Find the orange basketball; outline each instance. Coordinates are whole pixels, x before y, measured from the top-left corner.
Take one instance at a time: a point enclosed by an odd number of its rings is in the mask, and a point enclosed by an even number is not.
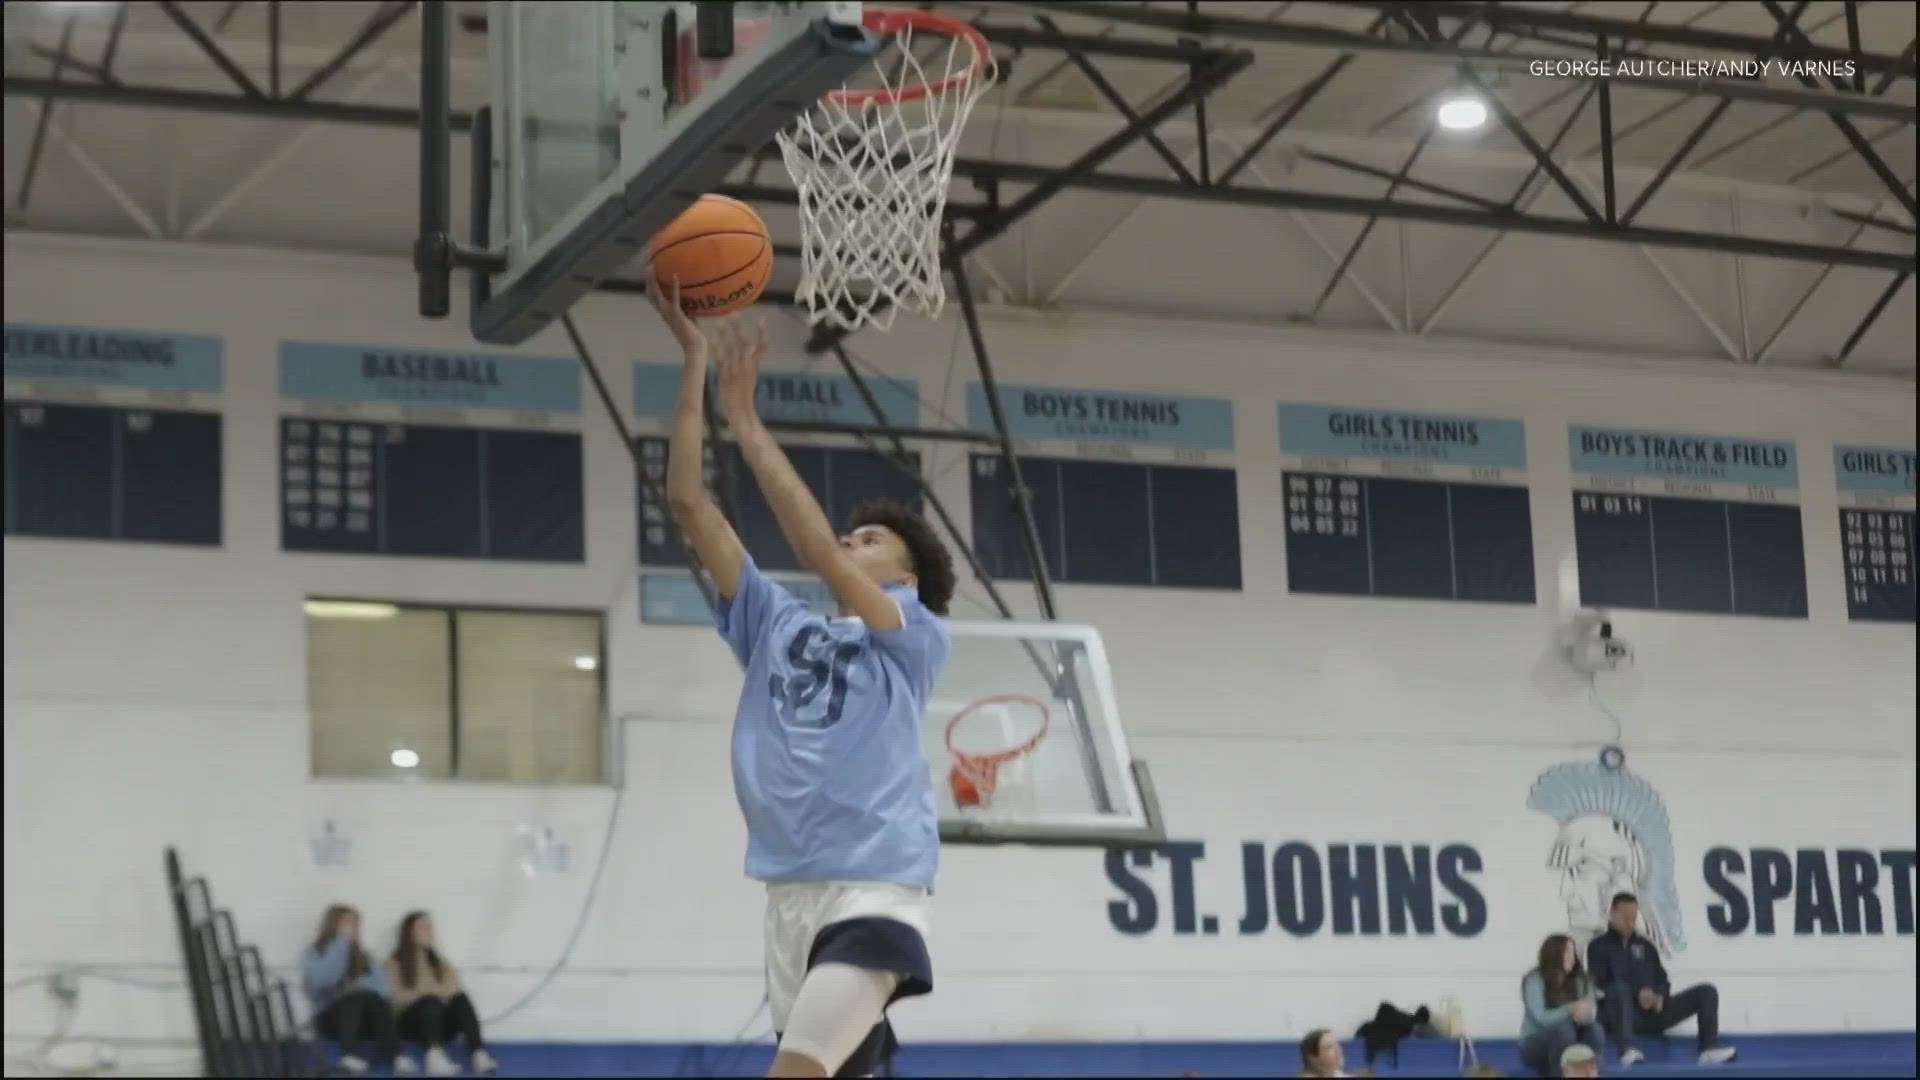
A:
[[[773,249],[766,224],[749,205],[723,195],[707,194],[657,234],[648,246],[649,267],[654,277],[665,283],[679,282],[681,308],[692,318],[717,317],[754,304],[769,282],[773,263]]]

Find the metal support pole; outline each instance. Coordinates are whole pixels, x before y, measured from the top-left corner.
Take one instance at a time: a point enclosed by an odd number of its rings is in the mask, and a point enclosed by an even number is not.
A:
[[[419,228],[412,257],[418,278],[419,315],[431,319],[446,318],[450,311],[452,239],[450,233],[451,195],[450,157],[451,149],[450,95],[451,61],[447,6],[445,0],[426,0],[421,19],[421,87],[419,129]]]
[[[1597,80],[1595,84],[1599,99],[1599,121],[1601,137],[1603,201],[1603,217],[1608,224],[1618,224],[1611,91],[1607,80]],[[1602,36],[1598,43],[1598,57],[1604,64],[1608,59],[1608,45],[1606,37]]]
[[[1309,317],[1316,317],[1345,275],[1380,219],[1370,215],[1352,242],[1309,313]],[[1394,177],[1382,198],[1391,200],[1408,173],[1416,163],[1437,128],[1430,122]]]
[[[1349,266],[1343,272],[1344,279],[1356,289],[1392,332],[1405,332],[1409,327],[1360,275]],[[1287,211],[1289,218],[1325,257],[1330,264],[1336,267],[1341,266],[1341,256],[1329,242],[1323,237],[1306,216],[1297,211]],[[1253,171],[1256,179],[1263,179],[1263,173],[1256,166]]]
[[[1739,341],[1741,358],[1750,363],[1754,362],[1751,337],[1749,308],[1746,283],[1745,264],[1743,258],[1735,254],[1732,258],[1736,300],[1736,312],[1740,334]],[[1730,229],[1737,235],[1740,229],[1738,192],[1729,192]]]
[[[1424,321],[1412,329],[1415,334],[1425,336],[1437,325],[1489,258],[1510,234],[1505,230],[1500,230],[1482,247],[1429,311]],[[1524,191],[1516,193],[1516,208],[1522,213],[1530,211],[1551,186],[1541,181],[1529,196]]]
[[[1832,213],[1835,217],[1861,225],[1911,237],[1916,236],[1916,228],[1912,225],[1882,219],[1872,215],[1860,214],[1840,209],[1828,208],[1827,212]]]
[[[964,263],[955,251],[951,231],[946,234],[947,265],[954,278],[956,292],[982,381],[982,388],[1002,443],[1002,453],[1008,470],[1043,619],[1056,620],[1058,615],[1031,502],[999,393]],[[1076,741],[1082,769],[1095,803],[1096,811],[1111,812],[1113,801],[1095,748],[1098,743],[1080,703],[1083,699],[1073,667],[1061,660],[1057,648],[1051,666],[1037,659],[1042,677],[1053,687],[1079,736]]]
[[[122,0],[117,9],[112,27],[100,61],[103,81],[116,86],[119,82],[113,71],[125,28],[130,14],[131,0]]]
[[[1862,160],[1889,189],[1911,217],[1920,219],[1920,206],[1872,145],[1840,110],[1825,109],[1831,122]],[[1781,10],[1776,0],[1760,0],[1790,41],[1803,50],[1813,47],[1806,34],[1798,28],[1791,16]],[[1796,72],[1796,78],[1809,89],[1818,89],[1821,84],[1817,78],[1804,72]],[[1856,72],[1862,71],[1863,57],[1855,57]]]
[[[984,588],[1002,618],[1012,618],[1012,610],[998,589],[991,575],[980,561],[970,542],[963,536],[944,503],[920,471],[912,471],[912,475],[926,498],[929,506],[964,558],[976,579]],[[830,349],[850,380],[877,424],[884,424],[885,416],[878,399],[864,377],[858,372],[843,344],[835,343]],[[887,439],[891,447],[891,457],[903,472],[911,459],[901,435],[886,427],[864,429]]]
[[[1765,364],[1776,344],[1832,273],[1834,268],[1827,265],[1814,279],[1791,307],[1753,357],[1753,364]],[[1864,232],[1865,226],[1858,227],[1849,242],[1856,238]]]
[[[1718,102],[1682,142],[1680,146],[1667,160],[1619,220],[1620,224],[1630,224],[1711,130],[1723,117],[1733,104],[1730,100],[1724,99]],[[1606,157],[1610,164],[1611,158],[1610,151]]]
[[[1539,165],[1586,218],[1589,224],[1603,227],[1606,223],[1600,213],[1552,158],[1551,152],[1538,143],[1518,117],[1514,116],[1497,94],[1467,65],[1463,64],[1459,69],[1462,79],[1479,90],[1491,110],[1511,135],[1533,156]]]
[[[1158,125],[1222,85],[1253,62],[1253,55],[1248,51],[1222,53],[1211,62],[1199,67],[1182,88],[1129,123],[1125,128],[1092,147],[1065,167],[1050,170],[1031,190],[1004,209],[998,217],[977,222],[965,237],[949,244],[942,260],[955,272],[966,255],[1000,235],[1048,199],[1070,185],[1076,177],[1093,171]]]
[[[1342,170],[1397,184],[1397,186],[1434,195],[1492,212],[1503,212],[1511,209],[1511,204],[1404,175],[1404,170],[1400,173],[1312,150],[1303,150],[1299,152],[1299,158]]]
[[[255,164],[245,176],[236,181],[223,195],[204,210],[184,232],[184,239],[196,239],[254,192],[253,191],[298,154],[300,150],[324,130],[320,124],[309,124]],[[389,62],[383,62],[347,91],[346,98],[349,102],[360,100],[372,95],[389,76]]]
[[[999,393],[967,273],[962,259],[949,256],[948,269],[954,278],[955,289],[995,428],[999,436],[1001,452],[1009,472],[1014,502],[1022,524],[1022,537],[1028,556],[1036,593],[1043,618],[1053,620],[1058,617],[1040,536],[1032,508],[1031,490],[1027,487]],[[947,246],[950,252],[953,247],[949,230]]]
[[[1620,220],[1622,224],[1629,224],[1680,166],[1684,164],[1693,151],[1732,106],[1732,99],[1722,99],[1694,128],[1670,157]],[[1755,59],[1763,63],[1769,60],[1777,50],[1785,45],[1811,0],[1799,0],[1794,9],[1782,17],[1783,21],[1775,34],[1770,48],[1757,55]]]
[[[62,53],[59,49],[52,49],[36,44],[29,44],[25,46],[27,52],[46,60],[52,65],[54,72],[59,73],[66,69],[70,69],[105,85],[121,85],[118,79],[102,66],[90,63]]]
[[[1206,99],[1203,95],[1194,102],[1194,115],[1199,152],[1198,165],[1201,185],[1210,185],[1212,181],[1210,146],[1211,141],[1206,104]],[[1199,10],[1199,0],[1187,0],[1187,8],[1190,14],[1197,14]],[[1196,65],[1189,65],[1188,80],[1198,74]],[[1183,39],[1182,44],[1200,44],[1190,39]]]
[[[1266,147],[1277,136],[1302,113],[1356,57],[1356,53],[1348,52],[1337,57],[1315,77],[1295,91],[1291,103],[1260,132],[1218,178],[1218,185],[1225,186],[1231,183]],[[1367,29],[1366,34],[1371,37],[1387,20],[1389,16],[1382,14]]]
[[[246,98],[265,101],[265,96],[246,74],[205,30],[180,8],[174,0],[157,0],[158,6],[201,50],[211,61],[225,73]]]
[[[1639,249],[1642,256],[1709,333],[1713,335],[1732,360],[1739,361],[1746,359],[1745,350],[1740,347],[1684,283],[1651,248],[1640,244]],[[1590,190],[1594,187],[1593,182],[1577,172],[1572,175]]]
[[[1139,114],[1122,93],[1086,55],[1075,48],[1063,46],[1068,59],[1129,123],[1138,123]],[[1201,182],[1155,132],[1148,130],[1141,138],[1165,161],[1183,183],[1193,185]],[[1053,33],[1060,33],[1057,24],[1046,14],[1035,14],[1036,24]]]
[[[1546,155],[1553,155],[1578,122],[1588,104],[1603,90],[1603,84],[1596,83],[1589,86],[1574,108],[1563,121],[1560,128],[1546,147]],[[1506,210],[1518,208],[1519,202],[1542,172],[1541,164],[1537,161],[1505,205]]]
[[[1883,74],[1879,81],[1873,86],[1870,92],[1874,97],[1883,96],[1888,90],[1898,75],[1895,71],[1889,70]],[[1901,60],[1910,63],[1914,62],[1916,55],[1916,44],[1920,44],[1920,39],[1911,40],[1900,55]]]
[[[313,73],[288,95],[289,100],[298,101],[305,99],[386,33],[414,7],[414,0],[391,0],[388,6],[375,12],[333,58]],[[429,7],[442,5],[444,0],[425,0]],[[446,18],[443,10],[440,16],[443,24]]]
[[[58,121],[51,119],[51,105],[40,104],[40,118],[46,125],[47,132],[81,171],[101,189],[149,239],[161,239],[165,235],[160,225],[128,192],[124,186],[87,152],[68,130]]]
[[[1844,15],[1849,49],[1855,58],[1854,85],[1855,93],[1866,93],[1866,76],[1859,18],[1858,0],[1843,0]]]
[[[1866,334],[1877,321],[1892,299],[1912,276],[1911,271],[1900,271],[1891,281],[1847,339],[1832,363],[1835,368],[1843,365]]]
[[[597,396],[629,455],[640,483],[647,484],[638,444],[613,398],[609,388],[575,323],[571,313],[561,315],[561,322],[579,361],[588,374]],[[710,611],[718,612],[718,600],[712,584],[704,573],[690,544],[686,544],[690,574]],[[667,505],[665,493],[652,484],[656,505]],[[683,544],[687,543],[682,533]]]
[[[50,94],[41,98],[39,115],[16,201],[16,210],[26,210],[44,149],[45,142],[52,120],[54,97]],[[58,53],[54,59],[51,81],[57,84],[62,80],[78,19],[78,15],[69,15],[63,26]]]

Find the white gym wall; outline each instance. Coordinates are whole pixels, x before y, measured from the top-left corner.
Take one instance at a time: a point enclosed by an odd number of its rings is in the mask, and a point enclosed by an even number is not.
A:
[[[936,933],[942,994],[901,1014],[915,1038],[1256,1039],[1362,1016],[1376,1002],[1460,997],[1477,1032],[1509,1030],[1514,983],[1543,934],[1566,925],[1559,876],[1546,865],[1556,825],[1525,805],[1534,778],[1558,762],[1589,761],[1613,730],[1551,653],[1555,629],[1574,609],[1565,425],[1622,422],[1791,438],[1800,445],[1810,614],[1805,622],[1619,613],[1638,664],[1600,684],[1626,725],[1630,767],[1654,785],[1671,815],[1686,948],[1668,962],[1679,980],[1717,979],[1733,1030],[1887,1029],[1912,1016],[1913,935],[1896,930],[1894,869],[1880,871],[1881,935],[1793,934],[1793,897],[1779,902],[1774,936],[1709,929],[1708,849],[1818,849],[1831,877],[1839,851],[1914,848],[1913,628],[1846,622],[1827,445],[1840,441],[1912,442],[1912,386],[1895,378],[1744,370],[1720,361],[1635,360],[1252,326],[1080,316],[992,318],[986,330],[1004,380],[1233,398],[1246,590],[1237,593],[1059,587],[1062,613],[1105,632],[1136,752],[1151,761],[1174,838],[1207,844],[1195,871],[1198,912],[1219,917],[1219,935],[1175,933],[1170,865],[1135,871],[1158,895],[1158,923],[1141,935],[1118,931],[1108,905],[1132,903],[1095,852],[949,850]],[[406,908],[431,906],[486,1009],[501,1009],[537,980],[568,940],[608,818],[610,789],[311,780],[302,598],[311,595],[607,611],[609,713],[624,730],[627,795],[606,881],[570,968],[497,1034],[500,1039],[727,1039],[758,999],[757,888],[739,876],[741,833],[727,781],[724,733],[739,675],[719,640],[696,628],[642,627],[637,614],[632,465],[600,412],[587,414],[587,564],[555,567],[285,554],[278,549],[275,352],[278,341],[323,339],[462,348],[461,326],[415,319],[404,265],[306,255],[14,236],[6,276],[9,319],[216,333],[227,342],[225,545],[218,552],[10,539],[6,546],[7,969],[10,978],[75,964],[172,966],[178,952],[158,875],[160,847],[179,843],[274,961],[290,965],[324,904],[345,898],[364,907],[377,942]],[[1274,403],[1282,397],[1524,417],[1528,424],[1539,605],[1521,607],[1289,596],[1284,575]],[[1242,844],[1309,844],[1330,875],[1330,844],[1369,844],[1392,847],[1468,845],[1482,862],[1464,878],[1483,899],[1483,928],[1409,936],[1336,934],[1331,914],[1314,934],[1243,933]],[[854,351],[882,372],[917,375],[930,407],[956,414],[970,358],[952,323],[857,339]],[[626,364],[670,355],[635,298],[593,298],[578,317],[624,409]],[[86,1033],[187,1036],[184,998],[89,983]],[[517,842],[523,829],[548,827],[573,850],[569,873],[528,877]],[[931,454],[937,490],[966,525],[965,475],[949,449]],[[353,842],[349,867],[318,869],[308,841],[331,819]],[[800,365],[798,323],[774,313],[778,366]],[[31,1032],[37,997],[9,1003],[10,1026]],[[533,354],[564,354],[557,333],[528,344]],[[1031,612],[1031,589],[1003,581],[1006,594]],[[1458,901],[1436,878],[1433,905]]]
[[[1909,1029],[1914,1017],[1915,628],[1846,621],[1830,445],[1915,445],[1915,284],[1909,279],[1840,365],[1839,350],[1888,281],[1886,272],[1383,221],[1323,306],[1319,298],[1363,219],[1067,191],[972,263],[995,367],[1004,381],[1232,398],[1244,591],[1058,587],[1062,616],[1104,631],[1135,753],[1151,762],[1173,840],[1204,844],[1203,860],[1110,868],[1101,852],[948,850],[934,927],[939,995],[899,1010],[907,1039],[1267,1040],[1355,1024],[1383,999],[1408,1007],[1456,996],[1477,1035],[1513,1034],[1517,984],[1544,935],[1568,926],[1552,820],[1526,803],[1536,778],[1558,764],[1591,761],[1615,730],[1551,647],[1576,604],[1566,426],[1580,422],[1791,439],[1798,445],[1809,618],[1785,621],[1618,612],[1637,663],[1599,686],[1624,726],[1628,768],[1652,785],[1670,818],[1684,947],[1666,961],[1677,982],[1718,981],[1729,1032]],[[585,408],[586,563],[560,566],[283,554],[279,534],[277,346],[292,339],[471,349],[463,310],[439,325],[419,320],[407,254],[416,226],[414,131],[58,102],[26,208],[15,203],[43,102],[7,97],[5,319],[219,336],[224,342],[224,543],[217,551],[14,539],[5,542],[5,976],[8,984],[84,965],[160,984],[178,978],[179,950],[159,868],[162,846],[175,843],[272,963],[289,970],[328,902],[359,904],[382,950],[403,911],[428,906],[487,1017],[535,986],[568,944],[614,806],[614,787],[314,780],[302,600],[311,595],[606,612],[608,772],[626,783],[607,873],[571,963],[532,1004],[490,1032],[497,1040],[728,1040],[760,997],[759,890],[740,875],[742,839],[724,756],[738,669],[712,634],[638,620],[634,466],[590,394]],[[1275,405],[1284,399],[1513,417],[1526,421],[1538,603],[1503,606],[1290,595],[1286,582]],[[1834,214],[1892,215],[1889,192],[1805,118],[1671,180],[1642,223],[1910,252],[1912,245]],[[1443,80],[1441,68],[1400,76],[1374,57],[1256,160],[1241,181],[1379,197],[1385,185],[1323,164],[1318,153],[1393,172],[1412,150],[1419,118],[1363,125]],[[1244,932],[1243,855],[1306,846],[1322,872],[1373,845],[1382,931],[1340,934],[1329,884],[1316,930]],[[1119,124],[1086,79],[1070,69],[983,100],[962,152],[1046,164],[1066,162]],[[961,415],[974,362],[952,309],[945,321],[850,339],[863,363],[919,382],[929,426]],[[192,1049],[185,993],[88,980],[70,1034]],[[630,414],[628,365],[673,357],[639,297],[593,296],[577,312],[618,404]],[[118,76],[129,84],[234,93],[197,48],[159,17],[140,17],[120,45]],[[1275,100],[1326,61],[1314,52],[1298,68],[1271,63],[1212,101],[1212,167],[1237,158]],[[411,24],[353,60],[320,97],[404,109],[418,98]],[[1508,140],[1432,143],[1419,176],[1504,199],[1533,167]],[[286,4],[288,86],[332,57],[366,4]],[[1889,853],[1873,890],[1881,930],[1826,932],[1820,891],[1863,854]],[[1435,861],[1430,933],[1393,934],[1386,866],[1422,846]],[[1712,105],[1698,100],[1623,140],[1622,186],[1637,191]],[[1772,905],[1773,933],[1732,915],[1727,889],[1753,907],[1755,850],[1793,858],[1792,891]],[[9,1054],[57,1030],[53,1000],[37,991],[7,995]],[[8,73],[59,38],[59,24],[7,4]],[[925,449],[935,489],[968,525],[963,450]],[[219,39],[259,79],[267,51],[256,4]],[[520,838],[544,828],[570,848],[566,872],[527,874]],[[482,96],[485,50],[469,35],[456,42],[455,102]],[[1218,933],[1180,932],[1178,866],[1191,866],[1194,919],[1215,916]],[[345,867],[317,866],[311,839],[330,822],[352,845]],[[805,364],[792,318],[770,312],[778,367]],[[1913,167],[1910,126],[1868,132],[1895,168]],[[1598,166],[1586,128],[1569,141],[1576,183],[1597,191]],[[1195,125],[1184,115],[1162,128],[1171,150],[1197,169]],[[1136,101],[1174,72],[1112,63]],[[1166,166],[1137,146],[1107,168],[1164,176]],[[1564,195],[1538,181],[1523,208],[1570,214]],[[1528,119],[1537,134],[1556,127],[1573,98]],[[74,47],[97,58],[105,32],[87,25]],[[520,351],[569,356],[554,331]],[[1011,580],[1002,592],[1031,615],[1031,588]],[[959,614],[985,617],[966,574]],[[464,169],[456,167],[454,222],[465,225]],[[1017,69],[1027,77],[1061,58],[1035,52]],[[769,209],[778,239],[791,240],[791,213]],[[1708,879],[1731,849],[1747,870]]]

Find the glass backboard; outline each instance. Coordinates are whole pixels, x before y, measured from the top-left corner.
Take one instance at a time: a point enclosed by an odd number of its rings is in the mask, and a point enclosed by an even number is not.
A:
[[[490,101],[485,155],[476,154],[474,191],[485,196],[486,246],[506,259],[503,273],[476,276],[471,326],[476,339],[493,344],[517,345],[560,316],[572,303],[641,253],[652,236],[807,109],[859,72],[881,42],[862,28],[860,3],[738,3],[706,7],[730,13],[735,31],[717,35],[699,30],[701,4],[623,0],[495,0],[488,6]]]
[[[1158,843],[1165,838],[1147,770],[1132,759],[1117,707],[1113,675],[1097,630],[1088,626],[1055,623],[950,621],[952,651],[933,693],[923,728],[924,745],[934,772],[943,840],[950,843],[1098,845]],[[1031,751],[994,769],[984,792],[976,772],[955,755],[985,755],[1022,746],[1039,736]]]

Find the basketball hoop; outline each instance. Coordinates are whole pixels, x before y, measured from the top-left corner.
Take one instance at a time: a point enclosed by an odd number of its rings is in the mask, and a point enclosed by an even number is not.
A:
[[[959,136],[975,104],[992,82],[993,56],[983,35],[964,21],[926,11],[867,7],[862,25],[873,34],[892,37],[897,60],[874,63],[881,85],[874,89],[845,89],[829,94],[777,138],[785,164],[798,190],[802,236],[802,274],[797,296],[808,307],[812,324],[829,323],[849,331],[868,325],[888,329],[899,310],[937,318],[945,300],[939,237]],[[945,48],[923,62],[912,46],[929,38],[946,38]]]
[[[946,727],[945,740],[953,764],[948,781],[957,806],[964,808],[988,808],[997,790],[999,768],[1027,755],[1037,748],[1048,732],[1050,715],[1047,705],[1039,699],[1018,693],[991,695],[978,700],[956,713]],[[955,746],[955,731],[964,720],[983,709],[997,705],[1020,705],[1029,707],[1038,714],[1038,729],[1025,741],[1007,749],[986,753],[964,751]]]

